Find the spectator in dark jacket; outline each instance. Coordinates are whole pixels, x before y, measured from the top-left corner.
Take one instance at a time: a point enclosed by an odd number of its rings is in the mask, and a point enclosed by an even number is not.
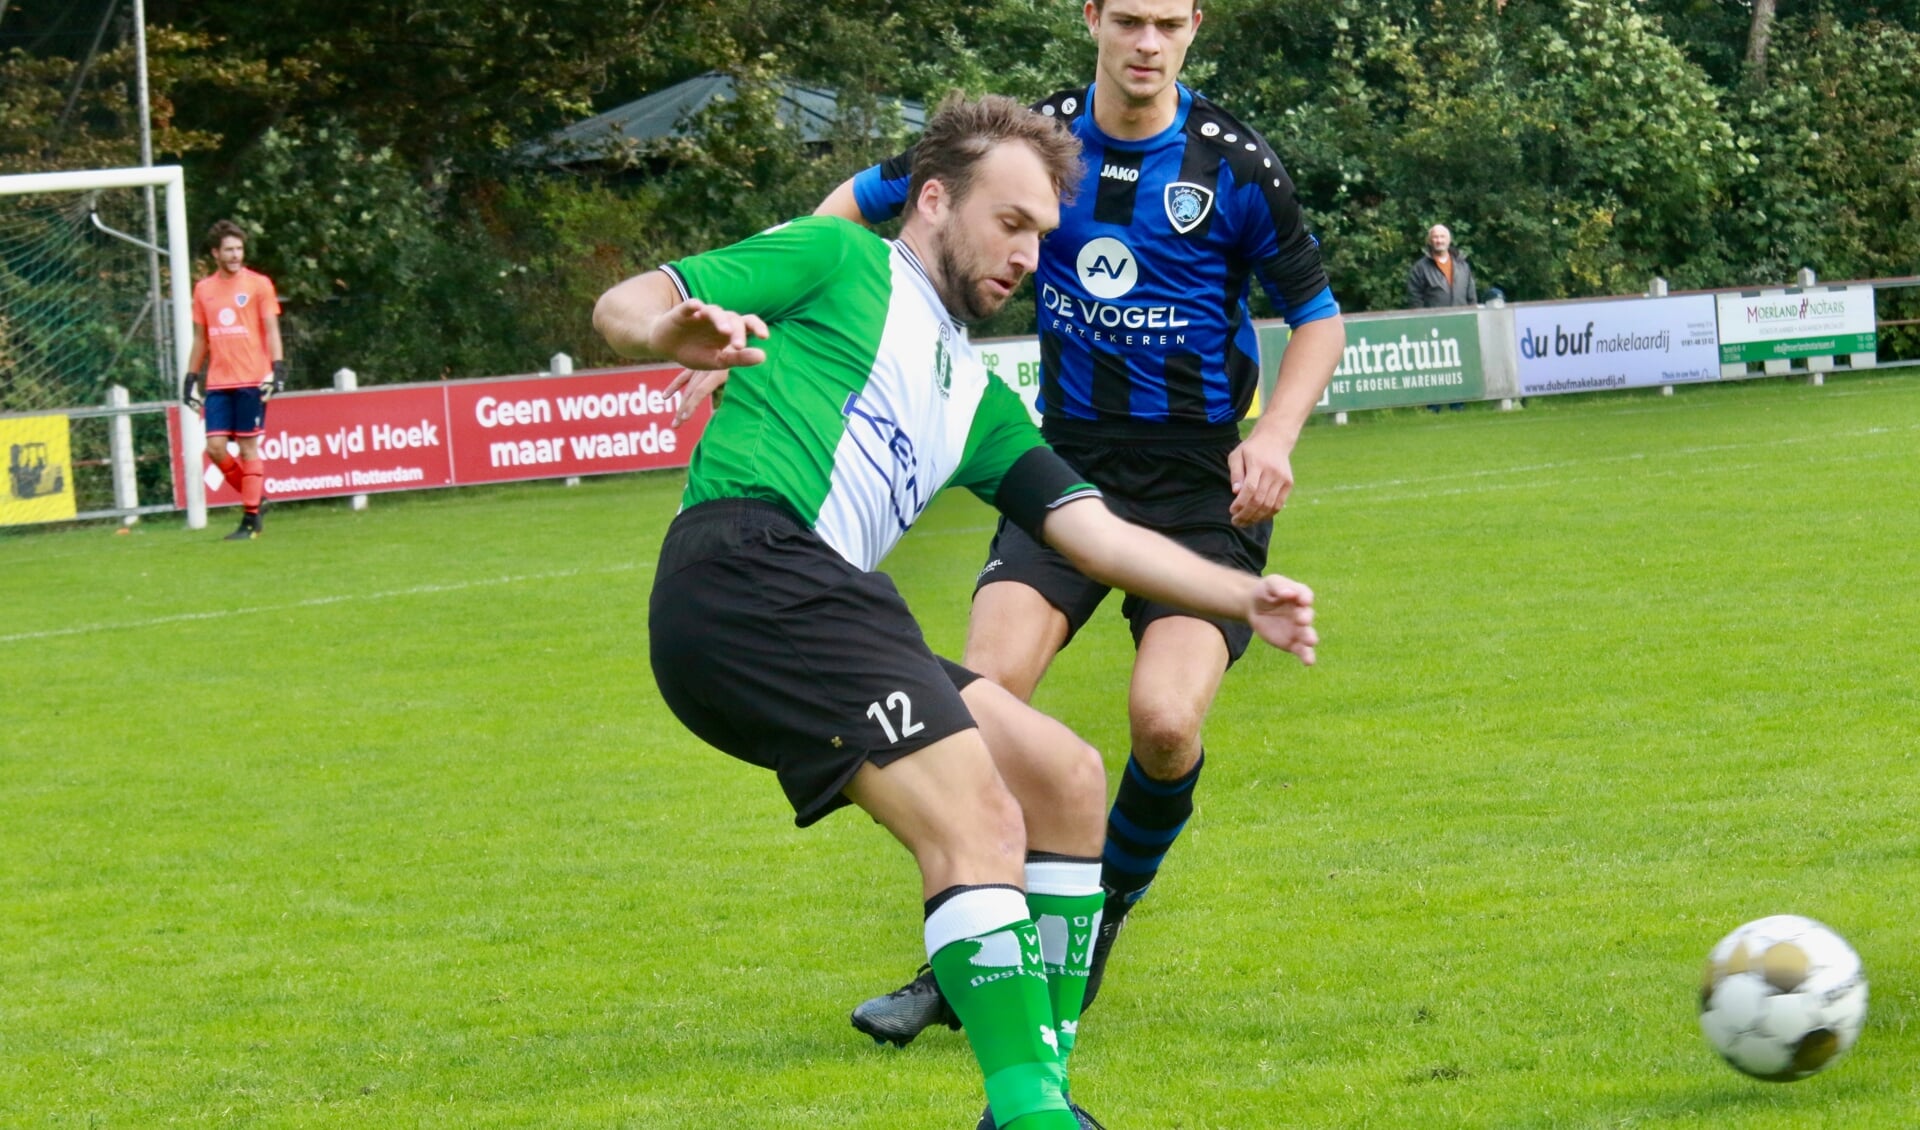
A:
[[[1425,253],[1414,262],[1409,272],[1407,305],[1411,308],[1471,306],[1478,304],[1477,289],[1470,266],[1463,255],[1452,246],[1450,229],[1437,223],[1428,231]]]

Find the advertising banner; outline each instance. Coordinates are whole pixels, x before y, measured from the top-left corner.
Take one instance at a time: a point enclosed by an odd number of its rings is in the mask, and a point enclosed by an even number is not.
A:
[[[1341,362],[1319,404],[1318,411],[1332,412],[1477,400],[1485,396],[1477,314],[1470,310],[1460,313],[1399,315],[1379,318],[1349,318],[1345,321],[1346,343]],[[1290,330],[1283,322],[1261,323],[1262,401],[1270,399]]]
[[[989,340],[976,344],[985,367],[1020,395],[1036,423],[1040,420],[1037,402],[1040,390],[1040,349],[1037,337]],[[1285,336],[1280,336],[1278,345],[1269,346],[1265,327],[1261,327],[1261,348],[1264,358],[1271,349],[1276,359],[1271,366],[1263,366],[1263,377],[1248,416],[1256,419],[1271,389],[1274,374],[1277,370],[1277,351],[1284,346]],[[1279,328],[1284,333],[1286,327],[1280,323]]]
[[[1040,389],[1040,349],[1037,337],[991,340],[977,343],[976,348],[986,369],[1005,383],[1021,396],[1034,420],[1039,421],[1037,402]]]
[[[1720,365],[1712,295],[1691,295],[1660,298],[1518,307],[1514,311],[1519,393],[1526,396],[1657,386],[1719,379]]]
[[[440,386],[399,386],[350,392],[283,394],[269,403],[259,449],[265,466],[264,492],[272,499],[305,499],[452,485],[443,395]],[[209,507],[240,504],[240,494],[204,455],[200,469]],[[184,485],[176,472],[175,505],[185,507]],[[174,425],[176,468],[178,463],[178,428]]]
[[[1870,286],[1855,286],[1737,292],[1716,295],[1721,364],[1740,367],[1750,362],[1778,362],[1811,357],[1847,354],[1873,354],[1877,352],[1875,290]]]
[[[661,391],[680,370],[669,367],[601,372],[567,377],[508,378],[446,384],[448,433],[452,444],[454,481],[463,484],[686,467],[711,409],[707,407],[678,431],[670,423],[680,398]]]
[[[670,426],[679,398],[661,391],[678,370],[671,366],[602,371],[565,376],[504,378],[347,391],[284,394],[270,404],[260,448],[266,467],[265,492],[274,499],[309,499],[412,489],[684,467],[711,414],[705,405],[679,430]],[[209,507],[238,504],[240,496],[204,456],[201,468]],[[177,407],[168,410],[175,472],[175,506],[185,508]]]
[[[69,421],[65,415],[0,418],[0,454],[5,456],[6,476],[0,487],[0,526],[48,522],[72,519],[76,514],[75,492],[71,459]]]

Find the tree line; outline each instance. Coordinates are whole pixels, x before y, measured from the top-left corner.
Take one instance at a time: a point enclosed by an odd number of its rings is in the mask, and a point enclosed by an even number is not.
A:
[[[618,278],[806,212],[837,182],[905,141],[890,98],[932,102],[953,87],[1033,98],[1092,78],[1093,50],[1072,0],[562,0],[539,4],[349,0],[148,0],[146,12],[155,161],[186,166],[193,230],[228,215],[256,233],[252,259],[280,285],[298,385],[317,385],[343,364],[375,383],[526,371],[557,350],[589,366],[613,361],[586,324],[594,296]],[[1920,274],[1920,0],[1366,0],[1209,0],[1186,80],[1262,130],[1291,169],[1345,309],[1394,308],[1427,225],[1447,222],[1483,281],[1516,300],[1640,292],[1656,274],[1676,288],[1786,283],[1804,265],[1828,279]],[[0,0],[0,173],[137,165],[133,37],[127,0]],[[526,159],[523,147],[565,124],[709,70],[734,75],[740,97],[701,116],[689,134],[591,167],[556,168]],[[774,113],[781,79],[839,89],[843,114],[830,145],[803,145]],[[1021,333],[1031,325],[1030,297],[983,331]]]

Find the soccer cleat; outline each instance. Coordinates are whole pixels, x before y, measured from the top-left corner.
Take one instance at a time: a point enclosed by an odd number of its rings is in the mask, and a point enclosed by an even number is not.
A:
[[[224,540],[234,541],[255,539],[261,535],[261,523],[258,514],[244,514],[238,529],[226,536]]]
[[[1107,1130],[1102,1124],[1083,1108],[1069,1100],[1069,1109],[1076,1117],[1080,1130]],[[974,1130],[997,1130],[997,1125],[994,1121],[990,1106],[982,1115]]]
[[[914,979],[895,991],[867,1000],[854,1009],[850,1017],[853,1026],[879,1043],[890,1043],[903,1048],[926,1028],[939,1022],[956,1031],[962,1027],[938,986],[930,965],[923,965]]]

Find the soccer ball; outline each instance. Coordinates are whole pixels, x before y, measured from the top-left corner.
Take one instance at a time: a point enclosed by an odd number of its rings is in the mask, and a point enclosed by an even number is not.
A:
[[[1858,955],[1840,936],[1821,923],[1798,915],[1777,915],[1746,923],[1722,939],[1708,957],[1700,995],[1700,1023],[1707,1040],[1731,1066],[1757,1079],[1779,1082],[1795,1081],[1817,1073],[1841,1058],[1854,1045],[1865,1019],[1869,990]]]

